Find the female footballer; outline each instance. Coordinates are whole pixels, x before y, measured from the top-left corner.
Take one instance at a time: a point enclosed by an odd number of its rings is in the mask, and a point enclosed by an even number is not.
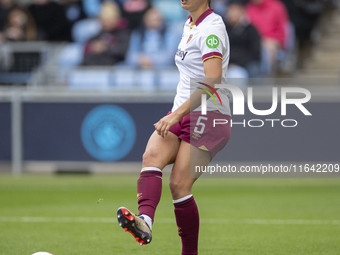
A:
[[[155,129],[148,142],[143,158],[142,169],[137,184],[137,196],[139,212],[137,216],[124,207],[120,207],[117,212],[118,222],[124,230],[130,232],[141,245],[150,243],[152,238],[152,226],[156,208],[160,200],[162,188],[162,171],[166,165],[174,163],[170,176],[170,188],[173,199],[176,221],[182,242],[182,255],[193,255],[198,253],[199,213],[192,192],[192,186],[199,176],[192,170],[194,165],[201,166],[207,166],[216,153],[226,145],[230,135],[230,125],[219,125],[214,127],[212,119],[228,119],[230,124],[230,115],[228,91],[224,89],[215,90],[215,84],[225,83],[229,56],[229,43],[226,29],[221,17],[214,13],[210,6],[210,0],[181,0],[181,4],[184,9],[190,12],[190,16],[185,24],[182,38],[175,57],[176,64],[180,73],[180,79],[172,110],[154,125]],[[206,112],[201,109],[201,102],[203,97],[208,98],[205,106]],[[220,100],[212,98],[211,94]]]

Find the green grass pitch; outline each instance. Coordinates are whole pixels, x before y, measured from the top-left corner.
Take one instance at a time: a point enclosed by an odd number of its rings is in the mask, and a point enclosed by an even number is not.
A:
[[[162,198],[157,211],[153,232],[153,240],[150,245],[140,247],[130,234],[124,232],[118,225],[115,218],[116,210],[119,206],[125,206],[136,211],[136,180],[139,174],[129,175],[115,175],[105,176],[26,176],[15,178],[0,174],[0,255],[28,255],[38,251],[48,251],[56,255],[108,255],[116,254],[139,255],[180,255],[180,242],[174,218],[173,207],[168,185],[168,175],[164,177]],[[199,254],[214,255],[331,255],[340,254],[340,179],[218,179],[202,178],[195,184],[194,193],[200,212],[201,221],[200,228]]]

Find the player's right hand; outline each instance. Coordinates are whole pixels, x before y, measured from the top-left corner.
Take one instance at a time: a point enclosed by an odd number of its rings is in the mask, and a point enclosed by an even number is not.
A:
[[[174,112],[164,117],[154,124],[155,129],[160,136],[164,138],[168,134],[169,130],[171,127],[179,122],[181,118],[181,116],[180,116]]]

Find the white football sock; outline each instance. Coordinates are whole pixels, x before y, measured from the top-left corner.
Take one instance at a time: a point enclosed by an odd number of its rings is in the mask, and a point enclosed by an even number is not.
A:
[[[145,222],[146,222],[150,229],[151,231],[152,229],[152,219],[147,215],[143,214],[139,215],[143,217]]]

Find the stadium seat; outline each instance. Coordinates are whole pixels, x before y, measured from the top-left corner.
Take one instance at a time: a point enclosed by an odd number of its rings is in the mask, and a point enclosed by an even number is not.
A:
[[[58,63],[59,66],[64,67],[71,67],[79,65],[82,62],[83,58],[83,45],[78,43],[71,43],[73,44],[69,44],[64,47],[59,54]]]
[[[151,91],[155,90],[156,72],[156,70],[139,70],[137,73],[137,81],[138,81],[137,85],[139,89],[146,91]]]
[[[132,90],[135,85],[137,78],[135,69],[127,67],[122,66],[119,66],[115,67],[111,74],[110,78],[111,82],[114,86],[116,88],[120,90]]]
[[[231,65],[228,69],[227,74],[228,83],[232,84],[244,90],[248,87],[248,81],[249,75],[246,69],[240,66]]]
[[[160,70],[158,73],[157,86],[158,84],[157,88],[164,91],[176,91],[177,86],[180,78],[177,68],[172,68],[168,69]]]
[[[67,83],[70,88],[79,89],[106,89],[110,87],[110,71],[108,70],[83,69],[82,69],[74,69],[69,72],[67,76]]]
[[[116,88],[120,90],[133,90],[152,91],[156,89],[157,73],[154,69],[148,70],[142,70],[124,66],[116,66],[111,73],[110,78],[110,84]]]
[[[227,72],[227,77],[230,78],[241,78],[245,79],[249,78],[249,77],[248,73],[246,69],[240,66],[230,65]]]

